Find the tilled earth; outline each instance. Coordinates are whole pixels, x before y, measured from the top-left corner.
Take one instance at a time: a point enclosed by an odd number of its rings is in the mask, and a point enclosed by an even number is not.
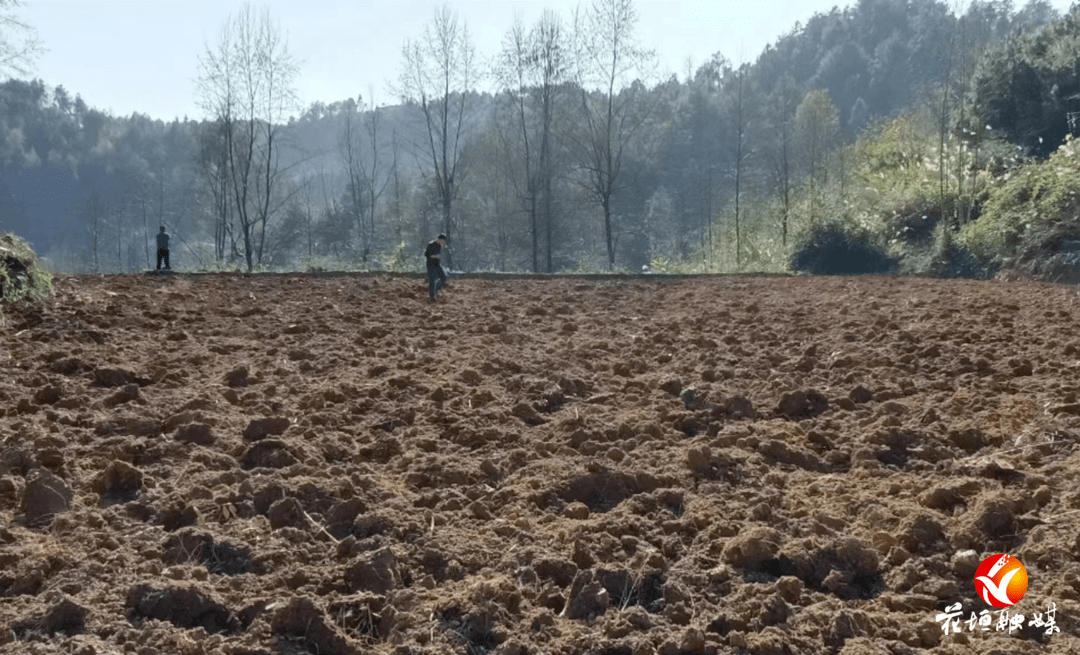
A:
[[[10,653],[182,655],[406,653],[525,654],[828,653],[1080,653],[1080,452],[1080,299],[1074,286],[889,278],[455,279],[438,304],[429,305],[422,281],[404,276],[61,276],[46,307],[6,315],[0,338],[0,647]],[[1027,566],[1030,587],[1009,615],[1026,615],[1014,628],[969,629],[968,616],[990,608],[976,595],[973,572],[983,557],[1006,552]],[[962,606],[960,634],[945,634],[937,615],[956,602]],[[1034,624],[1055,609],[1055,631]]]

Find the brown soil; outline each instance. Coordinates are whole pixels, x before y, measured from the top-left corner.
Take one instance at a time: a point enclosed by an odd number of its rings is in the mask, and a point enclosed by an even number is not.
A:
[[[46,307],[7,315],[0,340],[0,650],[12,653],[199,655],[396,653],[672,655],[676,653],[1078,653],[1080,616],[1079,455],[1080,299],[1075,288],[1042,284],[877,278],[455,280],[438,305],[429,305],[421,281],[393,276],[61,276]],[[944,636],[935,614],[959,601],[967,614],[984,608],[972,584],[977,561],[1003,551],[1022,560],[1031,585],[1014,612],[1042,612],[1053,601],[1060,633],[1045,637],[1041,628]]]

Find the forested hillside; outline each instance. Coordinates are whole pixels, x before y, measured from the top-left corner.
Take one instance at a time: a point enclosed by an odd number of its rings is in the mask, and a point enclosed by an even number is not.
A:
[[[242,113],[244,88],[224,84],[219,73],[234,54],[227,43],[207,57],[201,86],[207,118],[166,123],[139,115],[116,117],[87,106],[76,93],[41,80],[11,79],[0,85],[0,228],[20,234],[56,269],[67,271],[135,271],[152,264],[152,235],[164,224],[174,236],[174,261],[181,269],[415,268],[423,243],[439,231],[450,234],[454,270],[572,271],[577,270],[729,271],[798,269],[825,272],[840,255],[846,270],[985,275],[1033,256],[1051,232],[1059,250],[1077,221],[1070,176],[1048,175],[1047,165],[1075,172],[1071,145],[1059,151],[1080,113],[1080,11],[1060,18],[1047,3],[972,2],[957,16],[950,4],[933,0],[865,0],[795,26],[752,61],[738,64],[723,56],[727,44],[689,76],[650,78],[650,55],[641,45],[630,0],[595,0],[577,20],[547,12],[535,25],[517,25],[505,38],[503,52],[439,61],[439,44],[465,32],[452,11],[442,9],[401,55],[400,104],[375,108],[359,97],[297,109],[287,95],[256,99],[272,113]],[[613,50],[604,36],[618,33],[617,66],[592,55]],[[235,27],[265,27],[260,15],[237,14]],[[1038,217],[1023,206],[1042,201]],[[279,55],[268,37],[267,60]]]

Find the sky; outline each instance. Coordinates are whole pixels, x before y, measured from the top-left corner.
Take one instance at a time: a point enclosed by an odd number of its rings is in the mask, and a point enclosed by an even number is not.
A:
[[[63,85],[72,95],[78,93],[89,106],[123,117],[136,112],[164,120],[207,117],[198,105],[199,60],[227,20],[243,6],[239,0],[25,0],[16,15],[35,28],[46,52],[38,58],[31,74],[49,86]],[[359,96],[378,105],[398,103],[390,87],[398,80],[404,41],[418,38],[443,1],[426,0],[257,0],[250,2],[255,8],[267,7],[300,67],[295,89],[304,108],[317,101],[329,103]],[[638,36],[643,45],[656,51],[662,71],[685,78],[688,60],[695,68],[717,52],[736,63],[754,61],[764,48],[816,14],[853,3],[834,0],[637,0]],[[490,58],[497,54],[504,36],[518,15],[528,28],[549,8],[568,22],[578,0],[449,0],[448,5],[467,25],[479,58]],[[1062,12],[1070,0],[1055,0],[1051,3]]]

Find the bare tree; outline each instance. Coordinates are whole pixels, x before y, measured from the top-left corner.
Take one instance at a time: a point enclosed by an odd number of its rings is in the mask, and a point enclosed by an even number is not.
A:
[[[394,240],[400,248],[404,242],[407,219],[405,211],[406,199],[409,194],[408,182],[401,173],[399,165],[400,149],[400,140],[396,129],[392,132],[391,145],[391,160],[387,180],[387,184],[392,193],[387,212],[387,219],[394,235]]]
[[[468,95],[471,90],[475,52],[466,26],[445,4],[426,26],[420,41],[407,40],[403,48],[403,64],[398,91],[404,102],[416,104],[422,112],[428,143],[421,149],[426,151],[426,174],[431,177],[441,215],[442,231],[453,240],[460,230],[452,210],[463,172],[461,168],[464,124],[468,110]]]
[[[510,103],[513,116],[514,134],[507,141],[509,170],[521,167],[520,175],[511,176],[529,218],[533,271],[540,272],[540,235],[544,235],[547,272],[552,272],[554,227],[552,188],[555,174],[553,162],[554,128],[558,103],[567,73],[567,47],[561,21],[555,13],[546,9],[539,21],[528,33],[519,19],[505,37],[496,68],[496,75]]]
[[[647,93],[634,76],[643,73],[654,60],[654,53],[639,46],[634,33],[637,16],[632,0],[593,0],[584,10],[575,12],[575,41],[578,82],[581,88],[580,131],[570,142],[580,168],[585,174],[584,185],[591,197],[603,209],[603,224],[609,267],[615,267],[615,244],[612,221],[612,198],[620,188],[624,152],[650,112],[634,105]],[[598,89],[597,93],[590,93],[590,89]]]
[[[17,0],[0,0],[0,76],[5,78],[9,76],[25,76],[29,74],[37,56],[46,51],[37,37],[36,30],[17,16],[16,9],[22,4]],[[97,268],[97,230],[95,217],[93,234],[95,269]]]
[[[364,191],[367,185],[366,168],[362,160],[363,146],[358,115],[364,112],[364,104],[361,97],[356,101],[349,101],[344,112],[344,119],[339,138],[339,150],[347,178],[345,194],[346,210],[355,222],[356,234],[359,244],[359,252],[361,260],[366,262],[370,253],[373,230],[369,231],[366,224],[365,199]]]
[[[348,178],[347,194],[350,207],[356,221],[357,233],[360,244],[360,257],[363,262],[367,262],[375,243],[377,205],[389,182],[389,176],[384,173],[381,156],[382,148],[379,142],[381,117],[378,107],[372,104],[369,108],[361,97],[347,105],[339,141],[339,148]]]
[[[769,167],[773,189],[781,206],[781,227],[782,245],[787,246],[791,208],[791,193],[794,185],[793,176],[793,150],[792,139],[794,115],[798,98],[794,82],[789,75],[784,75],[777,87],[774,97],[768,106],[770,113],[771,123],[780,129],[771,131],[772,138],[769,149]]]
[[[751,152],[747,144],[749,121],[747,102],[747,73],[748,65],[744,64],[728,71],[729,79],[725,85],[728,96],[728,122],[731,132],[731,146],[734,168],[734,216],[736,259],[736,266],[741,265],[741,204],[746,161]]]
[[[33,27],[18,17],[15,10],[22,4],[19,0],[0,0],[0,73],[16,76],[25,76],[30,73],[34,60],[45,51]]]
[[[108,209],[96,187],[92,186],[87,196],[83,199],[81,208],[86,222],[86,227],[90,237],[90,242],[93,258],[93,268],[91,272],[100,273],[100,250],[105,224],[105,215]]]
[[[230,183],[231,174],[229,166],[228,134],[231,128],[226,119],[219,120],[199,126],[196,137],[197,143],[197,167],[203,191],[209,198],[209,214],[213,222],[215,260],[220,263],[224,260],[227,254],[238,254],[235,234],[233,230],[233,216]]]
[[[227,156],[228,180],[234,209],[238,220],[246,264],[249,271],[262,262],[268,222],[281,205],[275,195],[283,176],[279,160],[280,151],[279,132],[290,111],[297,106],[293,82],[297,69],[285,40],[265,9],[258,13],[245,4],[238,14],[231,16],[222,28],[217,45],[213,49],[208,45],[200,63],[199,83],[202,107],[220,124]]]
[[[382,145],[380,141],[381,122],[382,116],[378,106],[374,101],[374,90],[369,87],[369,94],[372,98],[371,106],[365,116],[364,124],[369,147],[366,171],[366,184],[369,237],[368,242],[374,247],[375,236],[377,232],[376,226],[377,208],[378,202],[386,190],[390,182],[390,176],[384,172],[384,161],[382,155]]]
[[[677,144],[670,155],[678,158],[669,164],[677,174],[673,187],[676,191],[676,205],[681,208],[675,243],[676,251],[683,257],[688,257],[693,243],[698,245],[703,262],[707,264],[712,256],[715,243],[714,232],[715,209],[720,197],[719,180],[721,133],[726,124],[721,113],[720,94],[724,75],[729,66],[726,59],[718,52],[693,72],[692,63],[688,62],[685,100],[682,104],[682,132],[676,132]]]
[[[821,90],[810,90],[797,108],[795,114],[795,140],[796,160],[800,162],[803,171],[809,181],[810,203],[810,220],[813,224],[817,219],[817,207],[822,204],[825,186],[828,180],[828,158],[830,150],[838,143],[840,136],[838,113],[827,91]]]

